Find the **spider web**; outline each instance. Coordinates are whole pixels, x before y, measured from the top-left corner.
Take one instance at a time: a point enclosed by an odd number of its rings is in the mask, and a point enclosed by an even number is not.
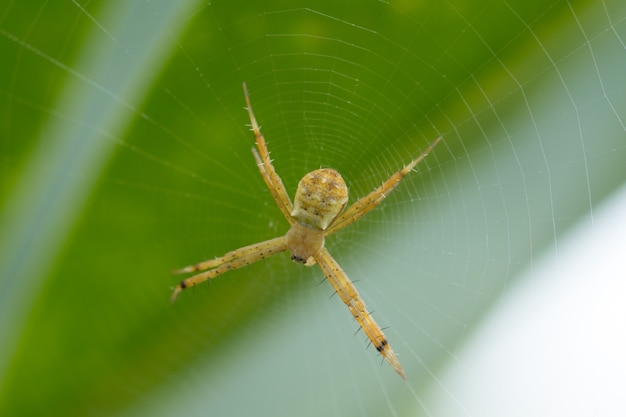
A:
[[[612,329],[624,328],[621,285],[624,211],[626,8],[622,1],[532,2],[493,1],[479,4],[366,1],[356,2],[126,2],[8,3],[0,9],[0,45],[7,62],[2,69],[0,308],[0,414],[15,415],[184,415],[520,415],[585,413],[591,405],[619,414],[626,367]],[[368,193],[443,134],[444,140],[374,212],[328,239],[327,246],[354,282],[408,373],[406,383],[380,360],[317,268],[298,267],[285,254],[228,274],[182,295],[173,307],[166,302],[175,280],[167,271],[285,233],[287,226],[262,182],[250,151],[253,141],[243,103],[242,80],[246,82],[276,168],[292,196],[300,176],[321,166],[337,168],[348,184],[352,201]]]

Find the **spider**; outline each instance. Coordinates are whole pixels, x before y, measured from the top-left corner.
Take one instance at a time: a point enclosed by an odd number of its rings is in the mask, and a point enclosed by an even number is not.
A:
[[[404,371],[381,329],[367,310],[355,287],[344,271],[324,246],[325,238],[356,221],[379,204],[418,163],[422,161],[441,139],[437,139],[419,156],[389,178],[379,187],[343,211],[348,199],[348,189],[341,175],[335,169],[323,168],[307,173],[299,182],[293,205],[280,177],[273,167],[264,137],[254,116],[247,88],[244,81],[243,88],[246,105],[257,149],[251,148],[261,175],[282,214],[291,226],[286,235],[240,248],[230,252],[219,258],[205,261],[174,271],[174,273],[187,273],[204,271],[183,280],[176,286],[171,297],[172,303],[182,290],[217,277],[226,272],[246,266],[266,258],[288,250],[293,261],[308,266],[317,264],[376,349],[402,378],[407,379]]]

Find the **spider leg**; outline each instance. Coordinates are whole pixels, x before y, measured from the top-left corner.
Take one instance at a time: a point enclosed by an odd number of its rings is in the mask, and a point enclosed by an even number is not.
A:
[[[342,300],[348,307],[350,311],[371,342],[392,367],[402,378],[407,379],[403,369],[390,346],[382,330],[367,311],[364,303],[360,297],[357,290],[345,273],[336,261],[330,254],[326,248],[322,248],[314,258],[333,287]]]
[[[377,206],[399,183],[413,168],[423,160],[442,139],[440,136],[419,156],[408,164],[402,169],[396,172],[379,187],[366,196],[361,198],[349,207],[335,219],[325,232],[325,237],[353,223]]]
[[[284,216],[290,224],[294,224],[295,220],[290,216],[293,208],[291,201],[280,176],[277,174],[272,164],[264,137],[256,120],[253,112],[246,84],[244,81],[243,86],[245,99],[253,133],[255,137],[255,141],[258,151],[253,148],[252,150],[260,172],[276,204]]]
[[[169,301],[174,302],[178,294],[183,290],[214,278],[226,272],[246,266],[258,261],[287,250],[287,242],[284,236],[240,248],[230,252],[219,258],[203,262],[174,271],[174,273],[183,273],[206,270],[206,271],[182,280],[175,288]]]

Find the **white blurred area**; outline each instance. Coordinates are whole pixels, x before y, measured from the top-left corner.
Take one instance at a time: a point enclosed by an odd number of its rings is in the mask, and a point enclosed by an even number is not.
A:
[[[569,235],[560,240],[555,256],[535,260],[533,268],[517,281],[519,285],[507,292],[465,346],[456,353],[457,360],[451,360],[428,396],[431,416],[569,416],[626,416],[626,186],[622,188],[593,212],[593,226],[587,218],[584,226],[574,227]]]

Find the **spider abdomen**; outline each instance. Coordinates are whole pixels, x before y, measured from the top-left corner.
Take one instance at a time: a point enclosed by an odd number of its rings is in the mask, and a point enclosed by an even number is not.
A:
[[[325,230],[343,209],[347,202],[348,198],[348,189],[341,175],[334,169],[326,168],[313,171],[305,175],[299,182],[294,201],[294,205],[291,215],[298,222],[320,230]]]

